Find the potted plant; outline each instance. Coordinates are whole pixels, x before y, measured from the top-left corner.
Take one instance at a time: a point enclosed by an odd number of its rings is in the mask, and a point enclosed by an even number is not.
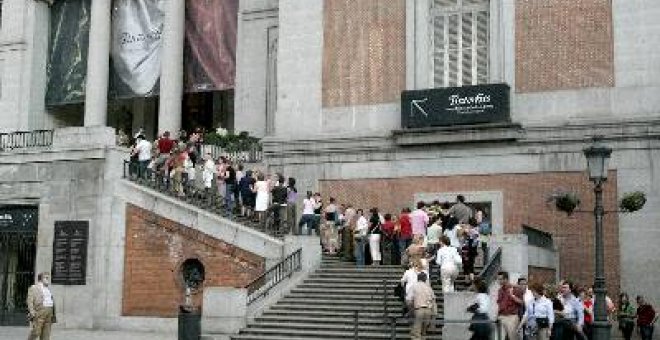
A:
[[[642,209],[646,202],[646,194],[640,191],[636,191],[624,194],[619,203],[620,212],[629,213],[635,212]]]
[[[564,212],[568,215],[571,215],[577,208],[580,204],[580,200],[578,196],[575,192],[560,192],[552,195],[552,199],[557,210]]]

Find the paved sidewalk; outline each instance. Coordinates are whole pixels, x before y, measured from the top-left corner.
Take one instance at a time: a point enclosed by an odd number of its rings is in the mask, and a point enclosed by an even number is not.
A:
[[[71,330],[54,329],[51,336],[51,340],[177,340],[177,334],[142,333],[136,332],[102,331]],[[26,327],[0,327],[0,340],[22,340],[26,339],[30,330]]]

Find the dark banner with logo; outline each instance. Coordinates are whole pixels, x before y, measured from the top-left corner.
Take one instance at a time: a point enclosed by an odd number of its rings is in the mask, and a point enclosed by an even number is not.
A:
[[[46,105],[51,106],[84,102],[85,89],[90,21],[91,0],[67,0],[65,1],[55,1],[51,8],[51,23],[49,57],[47,68],[48,79],[46,97]]]
[[[407,91],[402,92],[401,99],[402,128],[417,128],[437,126],[466,125],[488,123],[503,123],[510,122],[509,88],[508,84],[488,84],[482,85]]]
[[[197,92],[223,90],[233,88],[235,83],[237,32],[238,0],[186,0],[186,35],[184,57],[185,55],[185,92]]]

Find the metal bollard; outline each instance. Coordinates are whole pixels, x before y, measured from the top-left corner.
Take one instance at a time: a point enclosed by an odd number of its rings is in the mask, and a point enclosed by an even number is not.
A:
[[[198,311],[189,311],[183,306],[181,306],[178,317],[178,340],[199,340],[201,337],[201,313]]]

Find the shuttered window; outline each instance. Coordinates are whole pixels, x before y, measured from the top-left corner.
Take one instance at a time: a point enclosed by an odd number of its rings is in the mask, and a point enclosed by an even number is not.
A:
[[[489,0],[432,0],[431,17],[433,26],[432,33],[433,37],[432,60],[434,75],[434,87],[449,87],[481,84],[489,82]]]

